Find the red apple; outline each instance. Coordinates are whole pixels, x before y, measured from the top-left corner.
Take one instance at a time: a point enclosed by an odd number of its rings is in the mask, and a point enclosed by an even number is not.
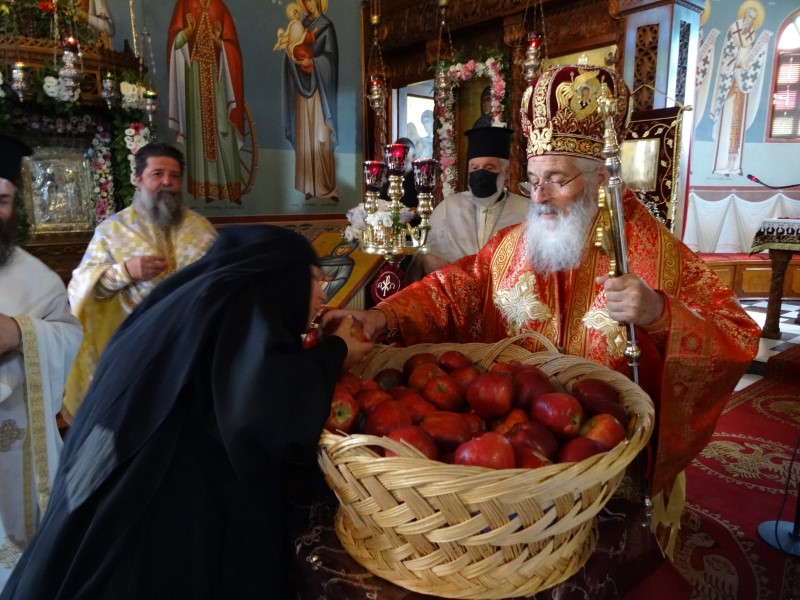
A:
[[[428,363],[438,364],[438,358],[433,353],[427,352],[420,352],[409,357],[405,362],[402,370],[405,380],[407,381],[414,369],[421,364]]]
[[[371,435],[382,436],[387,435],[397,428],[412,425],[412,421],[408,409],[404,403],[399,400],[388,400],[378,405],[367,416],[364,428],[366,433]]]
[[[412,423],[416,424],[420,423],[425,416],[432,413],[437,412],[438,409],[431,403],[426,400],[420,395],[416,393],[411,393],[405,395],[398,399],[405,403],[412,419]]]
[[[459,381],[465,388],[481,371],[475,364],[463,367],[450,372],[450,376]]]
[[[555,392],[555,389],[548,376],[542,371],[535,367],[521,369],[515,374],[513,380],[515,393],[514,402],[514,406],[529,411],[534,399],[545,393]]]
[[[400,399],[404,396],[412,394],[418,394],[418,391],[403,385],[393,387],[386,391],[395,399]]]
[[[510,377],[494,372],[486,372],[478,375],[471,381],[466,390],[467,402],[477,415],[485,419],[490,419],[504,415],[512,408],[514,392],[513,383]]]
[[[536,468],[553,464],[552,461],[532,448],[524,447],[514,448],[515,462],[516,468]]]
[[[603,446],[606,450],[610,450],[623,440],[625,439],[626,435],[625,427],[612,415],[606,413],[602,413],[591,417],[584,423],[580,430],[580,435],[594,440]]]
[[[343,386],[336,384],[334,389],[330,413],[325,423],[324,428],[332,433],[341,432],[346,434],[352,431],[359,414],[359,407],[352,395],[343,387]]]
[[[394,387],[403,385],[405,381],[402,371],[398,369],[387,367],[378,372],[373,378],[381,388],[387,391]]]
[[[359,341],[366,341],[366,337],[363,330],[363,326],[361,322],[355,319],[352,320],[350,331],[350,336]]]
[[[396,441],[404,441],[419,450],[428,458],[432,460],[437,460],[439,455],[438,448],[434,439],[427,431],[416,425],[398,427],[386,436]],[[388,457],[397,455],[395,453],[388,449],[383,453]]]
[[[408,379],[408,386],[415,389],[422,390],[429,379],[445,375],[445,373],[436,363],[423,363],[416,367],[412,372]]]
[[[516,371],[516,367],[509,363],[504,363],[495,363],[490,366],[489,372],[506,376],[512,379]]]
[[[504,435],[510,431],[516,424],[528,421],[530,420],[528,413],[522,409],[516,408],[512,408],[507,414],[506,416],[493,423],[491,429]]]
[[[309,349],[317,345],[321,340],[323,336],[323,332],[322,327],[316,326],[311,328],[303,335],[302,340],[302,345],[304,349]]]
[[[606,451],[604,447],[595,441],[585,437],[580,436],[569,440],[560,448],[558,455],[558,462],[577,462],[589,457]]]
[[[426,415],[420,423],[421,427],[431,434],[440,450],[440,453],[454,450],[459,445],[471,437],[470,428],[466,420],[461,414],[443,411],[439,411],[431,414]]]
[[[475,437],[479,434],[485,432],[487,429],[487,425],[484,419],[483,419],[473,412],[460,413],[468,423],[470,430],[470,437]]]
[[[515,464],[514,450],[510,443],[503,435],[493,431],[489,431],[477,437],[464,442],[457,447],[454,454],[454,464],[479,466],[497,469],[513,468]]]
[[[338,378],[338,383],[344,386],[349,392],[355,396],[357,394],[361,391],[361,379],[348,371],[343,371]]]
[[[532,419],[541,423],[550,429],[558,438],[569,438],[577,436],[583,421],[583,409],[575,397],[570,394],[562,392],[551,392],[537,397],[533,402],[531,410]]]
[[[546,427],[540,423],[533,421],[527,421],[513,426],[509,432],[505,434],[514,448],[521,448],[526,447],[531,448],[551,460],[554,460],[557,455],[558,449],[558,442],[554,434]]]
[[[622,404],[617,402],[604,399],[596,399],[598,400],[588,401],[584,406],[585,415],[592,416],[605,413],[613,416],[624,426],[628,426],[629,418]]]
[[[465,390],[457,380],[448,375],[442,375],[428,380],[422,390],[422,396],[434,405],[440,410],[457,412],[464,406]]]
[[[619,394],[610,384],[603,380],[594,378],[587,378],[576,381],[573,385],[571,392],[582,405],[599,400],[611,401],[619,404]]]
[[[473,362],[468,357],[458,350],[449,350],[442,353],[438,358],[439,366],[448,373],[461,368],[473,365]]]
[[[379,404],[394,399],[389,393],[382,390],[366,390],[357,394],[355,398],[361,410],[365,415],[369,415]]]
[[[381,389],[378,383],[374,379],[364,378],[360,378],[360,391],[374,390]]]

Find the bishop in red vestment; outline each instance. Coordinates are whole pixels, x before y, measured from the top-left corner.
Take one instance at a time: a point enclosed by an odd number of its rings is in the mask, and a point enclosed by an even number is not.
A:
[[[614,120],[620,140],[627,109],[628,89],[615,73],[603,68],[570,66],[550,68],[534,80],[523,96],[521,120],[527,141],[528,176],[532,191],[528,221],[499,231],[481,250],[435,272],[358,316],[368,336],[395,332],[406,345],[424,342],[493,342],[528,331],[541,334],[565,352],[626,373],[627,330],[619,323],[634,323],[641,352],[641,384],[655,402],[657,419],[649,471],[650,493],[668,496],[679,474],[709,441],[719,414],[758,349],[759,326],[745,313],[733,292],[695,254],[658,222],[627,188],[622,201],[628,249],[629,273],[609,279],[609,258],[593,245],[598,224],[597,189],[610,181],[602,158],[604,122],[595,108],[603,83],[620,99]],[[589,88],[589,102],[582,102],[584,88]]]

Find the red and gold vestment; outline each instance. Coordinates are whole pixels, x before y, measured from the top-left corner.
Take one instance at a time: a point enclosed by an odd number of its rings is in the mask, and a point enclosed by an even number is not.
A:
[[[674,478],[709,441],[718,417],[735,386],[756,353],[760,332],[758,325],[744,312],[734,293],[697,256],[654,219],[629,189],[623,198],[630,269],[664,297],[665,307],[661,317],[649,327],[637,327],[637,340],[642,350],[640,382],[656,404],[657,424],[654,460],[651,465],[651,489],[654,494],[668,487]],[[626,329],[607,315],[605,291],[594,279],[609,272],[609,258],[593,245],[596,222],[587,238],[587,248],[580,266],[575,270],[543,275],[532,271],[527,258],[524,223],[501,231],[476,255],[466,257],[412,285],[377,306],[387,315],[389,329],[397,329],[405,344],[455,342],[496,342],[510,335],[536,331],[565,351],[627,374],[629,368],[623,354],[627,340]]]

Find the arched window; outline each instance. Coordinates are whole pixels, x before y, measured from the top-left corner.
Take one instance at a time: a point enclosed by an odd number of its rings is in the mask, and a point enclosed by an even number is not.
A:
[[[800,8],[791,14],[783,23],[777,40],[776,57],[772,88],[773,93],[769,118],[770,128],[769,139],[777,141],[784,140],[797,141],[800,137]]]

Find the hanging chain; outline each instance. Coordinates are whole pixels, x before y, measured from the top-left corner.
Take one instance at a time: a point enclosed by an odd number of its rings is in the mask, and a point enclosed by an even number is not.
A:
[[[539,14],[542,32],[543,55],[546,59],[549,56],[547,50],[547,37],[545,27],[545,20],[543,10],[543,0],[539,0],[538,4]],[[535,21],[535,14],[534,16],[534,23]]]
[[[135,11],[134,0],[129,0],[129,6],[130,18],[132,30],[133,48],[135,56],[140,59],[140,71],[141,69],[141,60],[138,45],[138,38],[136,30],[136,24]]]
[[[529,6],[530,4],[530,0],[526,0],[526,4],[523,13],[521,26],[521,30],[523,38],[527,35],[525,28]],[[535,22],[535,6],[534,8],[534,24]]]
[[[143,24],[142,39],[142,46],[143,52],[147,52],[149,64],[148,65],[148,78],[152,83],[156,78],[156,66],[153,53],[151,37],[146,24]]]
[[[53,36],[57,46],[60,44],[59,22],[58,15],[58,0],[53,0],[53,22],[54,20],[53,29]]]

